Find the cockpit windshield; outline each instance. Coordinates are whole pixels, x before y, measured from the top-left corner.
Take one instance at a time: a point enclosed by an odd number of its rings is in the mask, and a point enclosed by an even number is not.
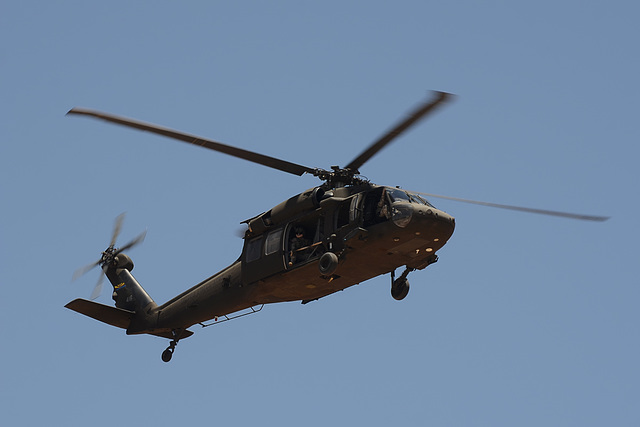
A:
[[[425,205],[429,206],[433,208],[435,207],[431,204],[424,198],[419,195],[396,188],[387,188],[387,192],[392,202],[407,202]]]
[[[419,195],[409,193],[410,197],[416,201],[414,202],[421,204],[429,206],[435,208],[429,201]]]

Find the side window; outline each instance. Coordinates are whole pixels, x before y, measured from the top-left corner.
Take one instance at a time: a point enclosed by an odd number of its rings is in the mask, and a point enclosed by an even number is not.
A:
[[[350,207],[350,211],[349,220],[351,222],[355,222],[361,218],[362,216],[362,209],[360,205],[361,203],[362,197],[363,199],[362,194],[357,194],[357,195],[353,197]]]
[[[269,255],[277,252],[282,248],[281,240],[283,229],[279,229],[268,233],[265,244],[265,255]]]
[[[350,210],[351,200],[347,200],[340,205],[336,214],[336,230],[344,226],[349,224],[350,214]]]
[[[262,239],[262,235],[247,242],[245,257],[246,262],[251,262],[259,259],[261,255]]]

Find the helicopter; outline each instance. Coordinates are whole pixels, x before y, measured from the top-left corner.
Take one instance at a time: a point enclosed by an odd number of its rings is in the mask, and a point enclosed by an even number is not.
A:
[[[301,165],[152,124],[89,109],[73,108],[66,114],[87,116],[182,141],[298,176],[311,173],[323,182],[290,198],[270,209],[242,222],[246,227],[242,252],[235,262],[161,305],[157,304],[131,274],[135,264],[124,252],[144,241],[145,232],[120,248],[115,247],[124,216],[117,217],[110,244],[97,261],[75,272],[74,279],[95,267],[100,267],[102,272],[90,300],[78,298],[68,303],[65,307],[94,319],[125,330],[127,335],[148,334],[171,340],[160,358],[169,363],[179,341],[194,334],[189,328],[198,324],[204,327],[258,312],[267,304],[296,301],[306,304],[378,276],[390,274],[392,298],[403,300],[410,290],[408,275],[413,271],[422,270],[438,261],[437,253],[447,242],[455,230],[455,218],[431,204],[426,197],[442,198],[500,208],[591,221],[605,221],[608,217],[578,214],[498,204],[405,190],[401,188],[374,184],[360,175],[360,167],[409,128],[425,118],[452,98],[451,93],[433,92],[430,98],[416,107],[402,120],[370,145],[345,167],[333,166],[328,170]],[[105,275],[113,287],[112,297],[115,307],[92,301],[99,295]],[[396,278],[396,271],[402,268],[402,273]]]

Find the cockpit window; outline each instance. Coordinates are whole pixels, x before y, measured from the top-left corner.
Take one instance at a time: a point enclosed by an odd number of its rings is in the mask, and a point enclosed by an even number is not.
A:
[[[400,201],[409,202],[411,201],[408,194],[403,190],[397,189],[393,188],[395,189],[388,189],[387,192],[388,193],[390,197],[392,202],[396,202]]]
[[[419,195],[415,194],[409,193],[409,195],[414,202],[417,203],[429,206],[429,207],[436,208],[431,204],[424,198]]]
[[[388,188],[387,191],[390,197],[392,203],[395,202],[408,202],[435,207],[428,202],[428,201],[419,195],[395,188]]]

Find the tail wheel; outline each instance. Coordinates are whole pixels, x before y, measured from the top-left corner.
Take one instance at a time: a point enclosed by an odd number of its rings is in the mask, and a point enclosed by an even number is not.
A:
[[[166,349],[162,354],[162,358],[163,362],[168,362],[171,360],[173,353],[174,352],[170,349]]]
[[[172,358],[173,353],[178,342],[177,339],[171,341],[168,347],[163,352],[161,356],[163,362],[169,362]],[[177,332],[173,331],[172,331],[175,337]]]

